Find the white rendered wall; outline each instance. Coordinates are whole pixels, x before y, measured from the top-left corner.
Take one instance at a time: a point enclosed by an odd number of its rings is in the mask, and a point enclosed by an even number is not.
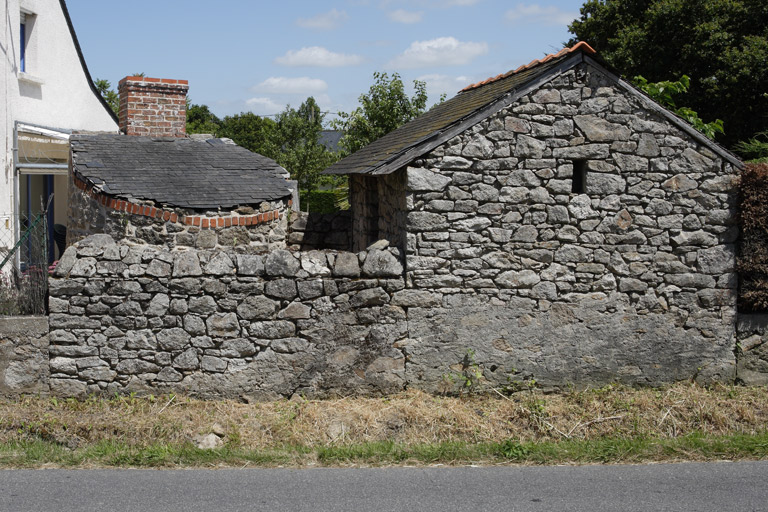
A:
[[[1,35],[2,69],[2,100],[0,104],[0,132],[2,167],[0,179],[0,232],[5,229],[5,216],[12,212],[14,203],[13,134],[15,121],[57,129],[72,130],[118,132],[118,125],[90,87],[86,74],[82,67],[59,0],[0,0],[4,22]],[[20,13],[22,9],[36,14],[27,21],[28,41],[26,53],[26,74],[19,71]]]

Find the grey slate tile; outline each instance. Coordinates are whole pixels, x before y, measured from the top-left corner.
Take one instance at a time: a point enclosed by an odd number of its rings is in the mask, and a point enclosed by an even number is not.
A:
[[[102,185],[104,191],[114,196],[151,200],[160,206],[203,209],[230,208],[286,198],[292,194],[283,175],[287,172],[273,160],[232,144],[176,138],[158,138],[103,134],[79,134],[71,137],[74,173],[87,182]]]

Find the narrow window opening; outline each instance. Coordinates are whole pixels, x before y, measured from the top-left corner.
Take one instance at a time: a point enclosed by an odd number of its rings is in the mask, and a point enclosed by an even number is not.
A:
[[[20,15],[20,53],[20,71],[25,73],[26,69],[26,15],[22,12]]]
[[[579,194],[587,193],[587,164],[586,160],[574,160],[573,163],[572,186],[572,193]]]

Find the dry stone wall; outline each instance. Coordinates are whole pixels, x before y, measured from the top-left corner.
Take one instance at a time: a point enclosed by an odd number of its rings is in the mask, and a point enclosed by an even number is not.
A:
[[[45,393],[49,392],[48,335],[48,318],[41,316],[27,316],[23,317],[0,317],[0,395],[16,395],[24,393]]]
[[[349,210],[323,214],[300,212],[291,212],[287,240],[288,248],[295,250],[331,249],[342,251],[348,251],[351,247],[350,237],[351,219]]]
[[[270,398],[301,393],[316,396],[354,392],[379,395],[404,389],[404,355],[399,346],[407,334],[404,304],[410,295],[405,289],[399,251],[382,242],[361,253],[275,250],[265,255],[243,254],[229,251],[119,244],[107,235],[94,235],[67,249],[50,282],[50,385],[52,393],[73,396],[95,393],[174,390],[201,396]]]
[[[742,384],[761,386],[768,385],[768,314],[762,313],[755,313],[751,314],[740,314],[738,318],[737,329],[738,342],[737,347],[737,381]]]
[[[487,385],[503,386],[533,379],[541,386],[592,385],[614,382],[654,386],[683,379],[758,382],[768,373],[764,321],[737,322],[734,245],[739,237],[735,221],[737,169],[606,75],[584,64],[563,74],[390,176],[352,176],[350,193],[355,215],[311,220],[296,215],[286,241],[294,251],[270,245],[270,252],[257,254],[221,244],[139,244],[147,239],[114,241],[110,236],[94,235],[67,250],[50,282],[50,389],[57,394],[173,390],[205,396],[277,397],[295,394],[383,394],[411,387],[442,392],[479,373]],[[360,252],[305,250],[331,240]]]
[[[111,198],[102,193],[95,192],[70,173],[67,243],[71,244],[92,234],[107,234],[117,239],[122,239],[141,244],[161,245],[169,248],[178,247],[193,247],[203,249],[223,249],[236,248],[241,252],[262,252],[273,249],[286,247],[289,208],[287,203],[279,201],[261,203],[258,208],[243,207],[230,211],[220,211],[200,212],[178,208],[166,210],[156,208],[153,202],[133,202]]]
[[[409,189],[407,212],[406,286],[421,291],[424,302],[409,309],[408,383],[434,390],[446,368],[471,354],[473,363],[495,385],[532,378],[542,384],[591,384],[614,381],[654,385],[681,379],[732,380],[735,375],[736,272],[734,262],[736,169],[596,69],[581,64],[441,146],[405,170]]]

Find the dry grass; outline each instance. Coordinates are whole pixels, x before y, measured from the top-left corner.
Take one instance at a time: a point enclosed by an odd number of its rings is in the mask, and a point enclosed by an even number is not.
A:
[[[111,442],[130,447],[188,445],[193,436],[215,432],[223,436],[226,447],[240,451],[265,453],[292,447],[298,464],[307,463],[307,453],[330,447],[373,445],[384,442],[404,447],[455,443],[467,445],[546,443],[590,442],[611,439],[674,439],[693,434],[711,437],[765,435],[768,430],[768,388],[726,387],[705,388],[689,384],[680,384],[664,389],[630,389],[611,385],[601,389],[545,395],[535,391],[520,392],[507,397],[496,393],[458,397],[440,397],[414,391],[386,398],[344,398],[332,400],[287,400],[250,404],[229,401],[204,401],[173,396],[149,397],[126,397],[80,401],[49,398],[28,398],[0,401],[0,446],[39,441],[78,450]]]

